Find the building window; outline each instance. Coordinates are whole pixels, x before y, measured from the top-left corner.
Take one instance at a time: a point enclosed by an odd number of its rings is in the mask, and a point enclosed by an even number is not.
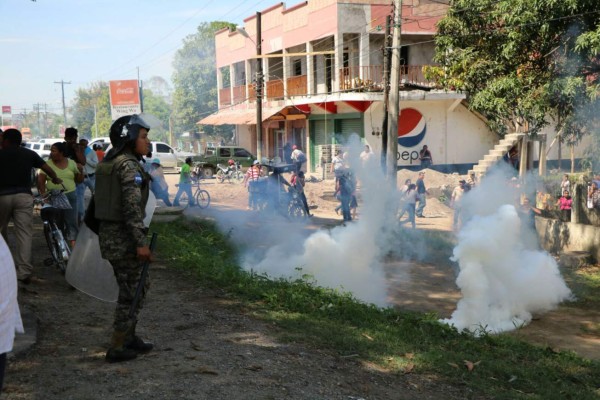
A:
[[[302,75],[302,63],[300,59],[296,59],[293,63],[294,76],[298,76]]]

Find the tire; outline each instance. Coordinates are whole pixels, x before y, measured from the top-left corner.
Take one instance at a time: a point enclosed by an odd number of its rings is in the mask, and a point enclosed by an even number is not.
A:
[[[288,214],[291,219],[297,219],[304,218],[306,215],[303,205],[296,201],[291,201],[288,207]]]
[[[242,183],[244,178],[244,174],[240,171],[236,171],[233,175],[234,182],[238,184]]]
[[[203,170],[203,174],[205,179],[209,179],[213,177],[214,173],[213,169],[209,167],[205,167]]]
[[[44,235],[52,258],[53,264],[58,264],[58,262],[60,258],[59,252],[57,251],[58,247],[57,243],[55,241],[54,235],[53,235],[49,224],[48,223],[44,223]]]
[[[71,249],[68,242],[65,238],[66,237],[64,232],[59,231],[57,227],[57,231],[53,235],[55,239],[55,245],[59,256],[56,263],[58,268],[63,275],[65,274],[69,259],[71,255]]]
[[[223,171],[221,170],[219,170],[216,174],[216,178],[219,183],[223,183],[225,179],[225,175]]]
[[[210,195],[206,190],[200,189],[196,192],[195,200],[196,198],[196,204],[199,208],[203,209],[207,208],[210,204]]]

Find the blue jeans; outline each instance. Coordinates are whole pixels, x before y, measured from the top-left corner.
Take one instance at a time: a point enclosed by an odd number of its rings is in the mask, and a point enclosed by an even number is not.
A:
[[[78,213],[78,197],[76,191],[70,192],[65,194],[72,208],[70,209],[64,210],[65,221],[68,229],[68,235],[67,240],[76,240],[78,233],[78,225],[77,221]]]
[[[340,197],[341,207],[343,219],[345,221],[351,221],[350,203],[352,198],[352,195],[348,194],[341,194]]]
[[[86,176],[83,182],[76,185],[77,198],[78,220],[82,220],[85,213],[85,191],[87,186],[93,194],[95,187],[95,175],[90,177]]]
[[[418,205],[416,209],[416,215],[422,217],[423,215],[423,211],[426,205],[426,193],[421,193],[417,195],[417,197]]]
[[[188,203],[191,207],[195,204],[194,199],[192,194],[191,185],[190,183],[180,183],[179,186],[177,193],[173,202],[174,206],[179,206],[179,200],[181,196],[181,194],[185,192],[188,198]]]

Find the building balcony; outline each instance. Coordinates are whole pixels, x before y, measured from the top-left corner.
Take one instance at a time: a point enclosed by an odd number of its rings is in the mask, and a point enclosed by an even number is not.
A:
[[[340,70],[340,91],[383,91],[384,87],[383,70],[382,66],[377,65],[375,66],[360,66],[345,67]],[[434,82],[429,81],[424,77],[423,70],[424,65],[401,65],[401,69],[400,84],[430,88],[435,86]]]
[[[266,87],[266,96],[267,100],[279,100],[284,98],[284,90],[283,79],[275,78],[266,82],[265,81]]]
[[[222,88],[224,89],[219,89],[219,107],[223,107],[231,105],[231,88]]]
[[[296,96],[303,96],[308,93],[307,88],[307,75],[302,75],[291,77],[287,79],[287,97]]]

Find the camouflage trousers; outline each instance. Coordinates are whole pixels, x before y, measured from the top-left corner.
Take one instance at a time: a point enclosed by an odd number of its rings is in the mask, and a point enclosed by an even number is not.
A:
[[[113,327],[115,331],[125,332],[135,327],[140,309],[142,308],[146,294],[149,288],[149,276],[146,277],[145,284],[135,310],[132,317],[129,316],[130,310],[140,279],[143,266],[143,263],[134,258],[127,257],[127,258],[117,260],[113,259],[109,260],[113,268],[119,289],[117,304],[115,311]]]

